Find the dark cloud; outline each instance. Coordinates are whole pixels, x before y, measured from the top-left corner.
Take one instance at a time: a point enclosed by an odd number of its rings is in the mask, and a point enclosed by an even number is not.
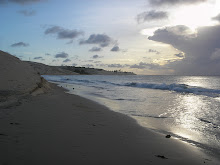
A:
[[[78,37],[78,36],[83,34],[83,32],[75,30],[65,30],[63,29],[62,31],[58,32],[58,36],[57,34],[58,39],[73,39],[77,37]]]
[[[189,28],[183,25],[180,25],[172,27],[167,27],[160,29],[159,29],[155,31],[153,36],[148,37],[148,39],[165,43],[168,43],[176,47],[175,45],[178,45],[183,42],[186,42],[191,39],[196,37],[196,34],[193,34]]]
[[[185,57],[183,52],[179,52],[181,53],[175,54],[176,57],[180,57],[181,58]]]
[[[0,4],[4,4],[8,1],[5,0],[0,0]]]
[[[94,47],[89,50],[91,52],[98,52],[102,50],[100,47]]]
[[[117,46],[114,46],[111,50],[111,51],[116,52],[120,51],[119,46],[115,45]]]
[[[57,39],[74,39],[78,37],[79,36],[85,34],[81,31],[73,30],[65,29],[61,27],[57,26],[53,26],[51,27],[46,29],[44,33],[47,35],[50,34],[55,34],[57,35]]]
[[[92,64],[86,64],[81,66],[89,68],[94,68],[94,65]]]
[[[16,43],[15,43],[10,46],[12,47],[28,47],[30,45],[28,43],[20,42]]]
[[[157,64],[149,63],[140,62],[139,64],[135,64],[130,66],[130,68],[142,69],[146,69],[155,70],[162,69],[163,67]]]
[[[44,1],[45,0],[0,0],[0,4],[4,4],[9,3],[9,2],[18,4],[22,5],[26,5],[34,3],[36,3]]]
[[[46,29],[44,33],[47,34],[52,34],[57,33],[62,30],[62,28],[58,26],[53,26],[51,27]]]
[[[68,59],[66,59],[62,62],[67,63],[65,62],[70,62],[72,60]]]
[[[95,65],[99,67],[103,67],[116,68],[121,68],[127,67],[131,66],[127,64],[121,65],[123,64],[97,64]],[[101,63],[101,61],[98,61],[98,63]]]
[[[176,25],[178,26],[167,27],[160,29],[156,30],[154,33],[154,35],[160,34],[167,35],[168,32],[170,36],[168,37],[170,38],[174,38],[172,37],[176,38],[176,36],[180,36],[177,38],[182,39],[180,38],[185,38],[187,41],[187,38],[194,38],[198,35],[188,27],[184,25]]]
[[[45,54],[46,56],[50,56],[52,54],[46,53]]]
[[[175,48],[185,53],[185,58],[182,60],[174,62],[170,62],[168,65],[173,69],[174,69],[176,74],[189,75],[220,75],[220,59],[218,53],[220,53],[219,48],[220,50],[220,36],[219,38],[220,30],[220,25],[212,26],[201,27],[197,29],[197,35],[187,35],[186,31],[189,31],[185,27],[184,34],[178,33],[180,32],[173,30],[177,27],[170,27],[162,29],[155,31],[154,35],[148,38],[152,40],[172,45]]]
[[[111,68],[123,68],[124,66],[125,65],[117,64],[108,64],[107,66]]]
[[[92,57],[93,59],[102,58],[104,56],[94,55]]]
[[[32,16],[36,14],[36,11],[32,10],[30,11],[26,10],[22,10],[17,12],[25,16]]]
[[[101,61],[94,61],[94,63],[101,63]]]
[[[147,50],[149,51],[147,52],[152,53],[160,54],[160,52],[156,50],[152,49]]]
[[[108,35],[104,34],[93,34],[86,40],[81,40],[79,43],[80,45],[85,44],[97,44],[101,47],[105,47],[110,45],[113,41]]]
[[[220,60],[220,48],[216,48],[214,52],[212,54],[210,58],[212,59],[210,60]]]
[[[69,55],[67,53],[63,52],[57,54],[56,53],[55,58],[67,58]]]
[[[156,6],[159,7],[157,6],[170,5],[182,5],[187,4],[187,5],[205,2],[209,1],[207,0],[149,0],[149,2],[152,6]]]
[[[39,57],[36,57],[33,59],[38,60],[43,59],[40,55]]]
[[[211,18],[214,20],[216,20],[220,22],[220,14],[216,15],[218,16]]]
[[[164,11],[158,11],[152,10],[148,12],[144,12],[142,13],[137,15],[137,19],[136,17],[138,23],[142,23],[148,21],[156,21],[166,19],[168,18],[168,13]]]
[[[73,42],[73,40],[70,40],[70,41],[65,44],[72,44]]]

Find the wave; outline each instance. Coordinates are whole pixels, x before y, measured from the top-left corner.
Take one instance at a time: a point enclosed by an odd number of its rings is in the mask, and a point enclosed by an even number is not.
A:
[[[164,119],[169,118],[171,117],[161,116],[152,115],[144,114],[129,114],[132,116],[141,117],[145,117],[159,119]]]
[[[67,77],[43,76],[48,80],[54,82],[68,83],[75,84],[80,84],[89,85],[100,87],[100,84],[103,84],[113,86],[123,86],[140,88],[155,89],[161,90],[165,90],[174,91],[180,93],[192,93],[198,95],[204,95],[214,97],[219,97],[220,93],[220,90],[218,89],[211,89],[199,87],[191,86],[184,84],[180,84],[172,83],[174,84],[169,84],[161,83],[163,84],[151,83],[139,83],[135,82],[125,83],[117,83],[109,81],[97,80],[92,80],[78,79],[74,79]],[[106,87],[105,85],[104,88]]]
[[[208,120],[200,118],[200,122],[201,121],[208,124],[212,125],[213,128],[220,128],[220,126]]]
[[[206,95],[211,94],[215,94],[219,95],[220,94],[220,90],[216,89],[210,89],[199,87],[195,87],[184,84],[164,84],[166,83],[160,84],[144,83],[137,83],[131,82],[133,83],[127,83],[123,85],[131,87],[145,88],[152,89],[166,90],[178,92],[183,93],[189,93]]]

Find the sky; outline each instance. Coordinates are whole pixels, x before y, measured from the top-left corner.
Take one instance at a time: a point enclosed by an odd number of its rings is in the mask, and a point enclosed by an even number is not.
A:
[[[220,0],[112,0],[22,0],[0,0],[0,50],[7,52],[25,61],[33,61],[55,66],[59,65],[78,66],[111,70],[131,71],[137,74],[150,75],[220,75]]]

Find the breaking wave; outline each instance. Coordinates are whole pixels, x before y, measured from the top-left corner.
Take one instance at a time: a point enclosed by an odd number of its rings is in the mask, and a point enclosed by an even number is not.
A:
[[[185,84],[163,84],[159,84],[143,83],[126,83],[125,86],[133,87],[144,88],[153,89],[166,90],[178,92],[182,93],[186,93],[201,94],[214,94],[218,95],[220,94],[220,90],[216,89],[210,89],[198,87],[189,86]]]
[[[65,77],[49,76],[43,76],[48,80],[54,82],[68,83],[73,84],[82,84],[95,87],[95,86],[100,87],[102,87],[103,84],[105,88],[106,85],[115,86],[123,86],[140,88],[155,89],[161,90],[165,90],[174,91],[180,93],[192,93],[198,95],[204,95],[214,97],[218,97],[220,94],[220,90],[218,89],[211,89],[193,86],[191,86],[184,84],[175,84],[177,83],[170,84],[160,83],[162,84],[152,83],[137,83],[139,82],[120,83],[107,81],[97,80],[75,79],[74,79],[70,77]]]

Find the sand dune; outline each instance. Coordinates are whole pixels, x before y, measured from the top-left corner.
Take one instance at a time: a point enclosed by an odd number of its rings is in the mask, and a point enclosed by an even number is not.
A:
[[[7,53],[0,51],[0,80],[1,78],[0,87],[0,107],[8,106],[11,104],[15,104],[23,97],[30,94],[41,93],[45,88],[47,86],[42,84],[47,82],[35,71],[33,67],[32,67],[27,63],[21,61],[17,58]]]

